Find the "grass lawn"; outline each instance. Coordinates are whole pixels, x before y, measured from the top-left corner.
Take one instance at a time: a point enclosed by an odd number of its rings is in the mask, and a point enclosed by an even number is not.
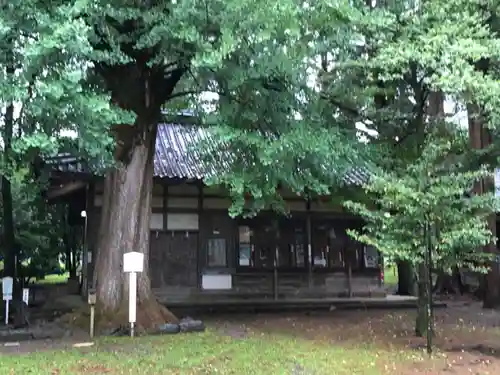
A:
[[[35,284],[56,284],[63,283],[67,282],[67,281],[69,277],[69,273],[67,272],[63,274],[60,274],[62,275],[56,274],[46,275],[44,279],[42,280],[37,280],[36,279]],[[4,262],[0,260],[0,270],[1,272],[4,268]],[[0,280],[0,285],[1,283],[1,278]]]
[[[387,288],[396,288],[398,284],[398,272],[397,267],[396,265],[392,265],[390,266],[386,266],[384,270],[384,283]]]
[[[36,280],[33,281],[33,283],[38,285],[55,284],[60,284],[65,283],[67,282],[69,277],[69,273],[66,273],[62,274],[58,274],[46,275],[44,279]],[[0,278],[0,283],[1,285],[2,281]]]
[[[126,338],[99,341],[96,347],[83,350],[33,353],[29,355],[0,356],[0,374],[75,374],[235,374],[239,375],[254,374],[291,374],[295,375],[318,374],[360,374],[373,375],[384,374],[389,363],[399,363],[404,360],[403,356],[379,350],[362,345],[358,347],[344,347],[321,341],[316,342],[287,336],[261,332],[249,332],[243,337],[232,337],[210,329],[206,333],[147,337],[133,340]]]
[[[62,375],[101,374],[148,374],[152,375],[171,374],[300,375],[434,375],[438,374],[469,375],[500,375],[500,334],[496,325],[500,318],[500,312],[482,310],[480,302],[467,302],[448,309],[436,309],[435,358],[429,359],[424,352],[425,339],[415,337],[413,333],[415,311],[360,310],[304,313],[292,312],[269,314],[229,314],[225,316],[206,315],[207,332],[198,334],[184,334],[134,338],[108,338],[98,340],[95,346],[89,348],[71,349],[71,341],[37,342],[22,342],[18,348],[0,347],[0,374]]]
[[[430,360],[425,353],[425,339],[414,336],[415,310],[337,310],[329,311],[234,314],[195,316],[204,320],[208,328],[206,332],[199,333],[129,338],[100,338],[93,347],[75,349],[71,344],[88,340],[87,333],[77,333],[75,337],[60,340],[23,342],[17,347],[0,347],[0,374],[62,375],[103,374],[149,374],[153,375],[174,374],[296,375],[447,375],[500,375],[500,311],[482,309],[480,301],[466,300],[450,300],[448,308],[435,310],[435,356]]]
[[[44,279],[39,280],[35,281],[35,284],[58,284],[67,282],[69,277],[69,273],[65,273],[63,274],[58,274],[46,275]]]

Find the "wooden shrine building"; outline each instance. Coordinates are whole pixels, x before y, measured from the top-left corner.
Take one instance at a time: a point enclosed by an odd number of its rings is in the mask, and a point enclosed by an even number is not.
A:
[[[282,191],[291,215],[286,217],[270,212],[262,212],[253,219],[232,218],[227,214],[231,202],[223,189],[205,186],[202,181],[203,173],[190,153],[190,146],[201,130],[193,125],[159,124],[154,163],[154,181],[151,218],[150,263],[152,286],[160,300],[186,302],[203,299],[261,299],[312,298],[348,296],[364,297],[385,295],[383,285],[383,274],[380,258],[376,250],[356,242],[347,235],[346,229],[362,227],[361,220],[346,213],[340,207],[324,201],[307,201],[290,192]],[[92,253],[96,244],[102,204],[103,179],[86,173],[80,161],[69,156],[62,155],[49,161],[52,187],[47,195],[49,199],[68,199],[74,212],[85,211],[86,239],[88,252],[87,261],[89,275],[93,267]],[[353,167],[352,173],[346,176],[346,182],[353,187],[362,183],[367,174]]]

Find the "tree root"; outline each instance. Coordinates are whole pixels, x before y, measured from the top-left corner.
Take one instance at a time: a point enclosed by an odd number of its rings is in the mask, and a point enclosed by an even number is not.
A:
[[[161,325],[168,323],[178,323],[179,319],[164,306],[159,303],[153,298],[142,303],[138,303],[135,330],[137,335],[143,334],[156,333]],[[123,329],[128,329],[129,325],[128,312],[128,304],[124,304],[116,311],[104,311],[96,305],[95,322],[95,334],[97,335],[112,332]],[[59,318],[61,322],[89,332],[90,320],[90,307],[86,306],[64,315]]]
[[[76,328],[85,332],[89,332],[89,328],[90,314],[89,309],[86,305],[85,307],[81,307],[76,309],[71,312],[61,315],[56,321],[61,324],[66,325],[72,328],[72,329]]]
[[[166,323],[178,323],[179,319],[171,312],[164,306],[159,303],[156,299],[150,299],[140,305],[137,314],[137,326],[146,331],[147,332],[157,331],[159,326]]]
[[[159,327],[166,323],[178,323],[179,319],[164,306],[159,303],[156,299],[149,299],[139,303],[138,302],[135,329],[136,334],[145,334],[158,332]],[[96,326],[97,332],[108,332],[129,327],[128,310],[128,305],[124,304],[116,311],[107,312],[100,309],[96,309]]]

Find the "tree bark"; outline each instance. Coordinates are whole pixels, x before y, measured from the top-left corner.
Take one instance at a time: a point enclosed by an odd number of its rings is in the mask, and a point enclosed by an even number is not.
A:
[[[398,289],[397,294],[399,295],[406,296],[415,295],[415,275],[413,266],[408,262],[404,261],[400,261],[397,263],[398,271]]]
[[[498,308],[500,305],[500,265],[497,259],[493,259],[493,260],[490,264],[490,271],[484,276],[484,281],[483,308]],[[496,237],[496,215],[491,215],[488,219],[489,228],[494,236]],[[492,253],[498,257],[498,249],[495,243],[491,243],[486,246],[485,252]]]
[[[421,263],[418,268],[418,286],[417,315],[415,327],[415,333],[417,337],[422,337],[426,334],[428,325],[427,316],[427,301],[426,284],[425,280],[426,272],[425,264]]]
[[[104,187],[104,199],[101,217],[100,233],[98,238],[96,267],[94,273],[94,279],[97,295],[97,308],[101,325],[110,325],[116,327],[127,325],[128,285],[127,275],[123,273],[122,261],[124,253],[132,251],[144,253],[144,271],[138,275],[138,296],[137,329],[147,331],[155,330],[159,324],[177,321],[176,317],[157,302],[152,292],[149,274],[149,246],[152,186],[153,178],[153,161],[157,124],[138,121],[135,126],[143,130],[130,150],[129,163],[106,173]]]
[[[14,228],[13,207],[11,184],[9,178],[4,175],[2,177],[2,196],[3,218],[3,236],[4,258],[4,276],[14,277],[16,263],[15,259],[16,255],[15,236]],[[13,123],[13,105],[9,104],[6,111],[5,120],[4,136],[3,138],[5,143],[4,147],[4,158],[7,166],[10,166],[10,157]]]
[[[483,304],[484,308],[495,308],[500,306],[500,265],[495,259],[489,264],[490,270],[481,281],[479,294],[483,297]],[[492,136],[490,131],[485,128],[481,110],[477,105],[468,104],[469,137],[472,149],[482,149],[488,147],[492,141]],[[486,178],[475,185],[474,190],[476,194],[482,194],[494,191],[494,182],[492,178]],[[484,247],[483,251],[498,256],[499,252],[495,242],[492,242]],[[487,222],[492,233],[496,238],[496,214],[489,216]]]
[[[2,177],[1,191],[2,195],[3,217],[3,235],[4,257],[4,276],[16,277],[16,259],[17,249],[15,241],[15,232],[13,212],[13,205],[11,185],[9,178],[4,175]],[[4,167],[9,168],[12,166],[11,160],[12,156],[12,144],[14,121],[14,103],[8,102],[4,118],[4,130],[3,134],[4,150]],[[13,58],[13,38],[9,35],[8,42],[8,51],[6,73],[9,78],[13,76],[15,72]],[[7,170],[7,173],[11,174],[12,171]],[[16,282],[14,282],[14,289],[16,289]]]
[[[466,286],[462,282],[459,269],[456,266],[451,275],[444,272],[439,272],[436,281],[433,292],[439,294],[449,294],[454,295],[458,294],[463,295],[466,291]]]

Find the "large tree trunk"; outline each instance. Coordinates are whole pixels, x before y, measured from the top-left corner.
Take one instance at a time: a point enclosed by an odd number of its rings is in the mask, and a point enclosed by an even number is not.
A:
[[[485,125],[483,108],[474,103],[467,103],[469,130],[469,135],[471,147],[475,149],[481,149],[486,148],[492,144],[492,133]],[[483,307],[488,308],[500,307],[500,266],[495,258],[489,265],[491,269],[486,276],[481,280],[479,293],[483,298]],[[486,178],[475,186],[474,190],[476,194],[482,194],[494,191],[495,187],[493,178]],[[486,74],[490,67],[490,61],[487,59],[480,59],[475,64],[475,69]],[[498,256],[499,254],[496,242],[493,242],[484,247],[484,251]],[[488,219],[488,225],[494,236],[496,236],[496,214],[492,214]]]
[[[97,260],[95,264],[94,280],[97,293],[98,311],[100,315],[99,321],[115,326],[123,326],[127,324],[128,288],[127,276],[123,272],[122,264],[123,254],[132,251],[137,251],[144,254],[144,272],[138,276],[138,296],[137,329],[149,331],[155,329],[159,324],[176,321],[175,316],[157,302],[152,292],[149,274],[149,246],[152,184],[153,180],[153,162],[156,132],[156,124],[143,124],[139,122],[134,126],[140,126],[144,129],[130,150],[128,163],[116,169],[109,171],[105,177],[103,207],[101,217],[101,223],[97,249]]]
[[[475,149],[482,149],[488,147],[492,141],[492,137],[491,133],[484,125],[484,120],[481,115],[481,110],[477,105],[468,104],[469,135],[471,147]],[[499,265],[495,258],[490,264],[490,270],[483,280],[480,285],[481,289],[479,293],[483,298],[483,306],[486,308],[494,308],[500,306],[500,272]],[[479,183],[477,183],[474,189],[476,194],[482,194],[494,191],[494,182],[492,178],[486,178]],[[492,214],[488,219],[488,227],[496,238],[496,214]],[[495,241],[486,246],[482,251],[494,254],[498,256],[499,253]]]

